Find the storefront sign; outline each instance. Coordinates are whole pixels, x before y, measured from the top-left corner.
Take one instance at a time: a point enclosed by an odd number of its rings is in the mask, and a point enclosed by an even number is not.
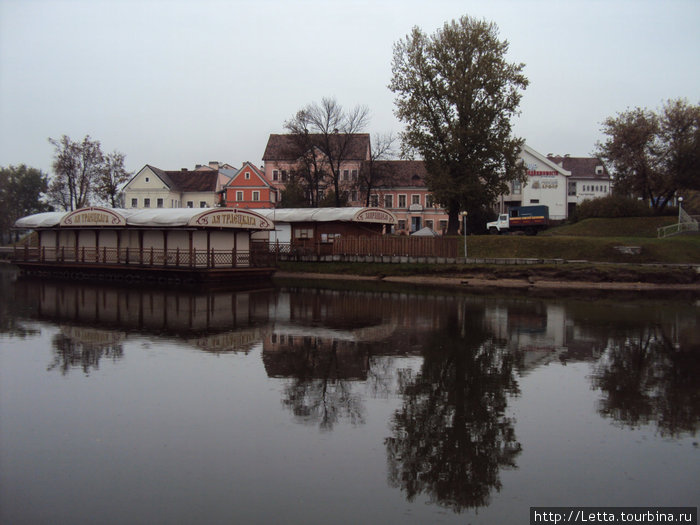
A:
[[[356,222],[363,222],[387,224],[396,224],[397,222],[396,217],[391,213],[379,208],[369,208],[361,211],[356,214],[353,220]]]
[[[189,224],[204,227],[252,229],[263,230],[273,229],[273,224],[265,218],[255,213],[245,210],[226,208],[204,212],[192,218]]]
[[[113,211],[105,208],[91,207],[77,210],[65,216],[61,221],[60,226],[80,227],[111,226],[124,226],[126,223],[124,217]]]

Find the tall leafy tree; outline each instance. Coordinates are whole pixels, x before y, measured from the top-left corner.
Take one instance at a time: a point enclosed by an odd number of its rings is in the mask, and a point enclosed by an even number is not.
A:
[[[602,130],[608,138],[597,146],[597,153],[611,165],[615,174],[615,193],[644,198],[657,212],[662,212],[680,190],[700,190],[700,106],[690,104],[684,99],[668,100],[658,112],[639,107],[622,112],[604,121]]]
[[[437,202],[446,207],[449,216],[448,233],[457,233],[460,211],[476,211],[494,202],[499,195],[507,191],[509,181],[525,178],[525,169],[519,161],[518,155],[524,141],[512,135],[511,117],[517,115],[522,93],[529,83],[523,72],[524,64],[506,62],[505,56],[509,46],[507,41],[499,40],[497,25],[465,16],[446,24],[432,35],[427,35],[416,27],[403,39],[395,43],[392,70],[393,75],[389,88],[396,94],[395,113],[408,126],[401,135],[404,154],[411,156],[417,154],[424,159],[428,173],[427,184]]]
[[[4,241],[10,238],[10,229],[17,219],[30,214],[46,211],[50,208],[42,199],[48,188],[47,175],[38,169],[23,165],[0,168],[0,207],[3,211],[0,215],[0,235]]]

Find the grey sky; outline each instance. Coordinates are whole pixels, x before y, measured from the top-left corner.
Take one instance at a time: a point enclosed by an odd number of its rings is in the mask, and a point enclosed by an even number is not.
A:
[[[367,105],[371,112],[370,134],[401,130],[401,125],[393,115],[393,94],[388,90],[393,44],[416,26],[431,34],[445,22],[466,14],[495,22],[510,44],[509,61],[525,63],[530,84],[521,103],[522,115],[515,121],[515,132],[541,153],[588,155],[601,138],[600,124],[604,118],[634,106],[657,108],[667,99],[685,97],[692,103],[700,103],[700,0],[642,1],[448,1],[377,0],[337,2],[333,0],[171,1],[139,0],[0,0],[0,166],[23,163],[50,172],[53,150],[46,138],[66,134],[76,141],[88,134],[102,143],[103,151],[118,150],[126,154],[126,168],[133,171],[148,163],[164,169],[177,169],[218,159],[238,166],[248,160],[260,165],[268,134],[283,132],[283,123],[299,109],[328,95],[346,106]]]

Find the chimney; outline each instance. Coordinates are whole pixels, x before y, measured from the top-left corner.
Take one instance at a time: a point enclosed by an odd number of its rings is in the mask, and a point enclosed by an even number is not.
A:
[[[209,161],[209,167],[215,170],[218,170],[219,168],[219,162],[217,161]]]

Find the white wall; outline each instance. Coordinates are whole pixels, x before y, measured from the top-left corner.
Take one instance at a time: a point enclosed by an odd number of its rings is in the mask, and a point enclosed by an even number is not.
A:
[[[553,163],[549,163],[530,154],[526,151],[522,151],[521,156],[528,170],[528,179],[522,190],[522,205],[545,205],[549,207],[550,219],[558,220],[567,219],[567,191],[568,177],[558,172]]]

